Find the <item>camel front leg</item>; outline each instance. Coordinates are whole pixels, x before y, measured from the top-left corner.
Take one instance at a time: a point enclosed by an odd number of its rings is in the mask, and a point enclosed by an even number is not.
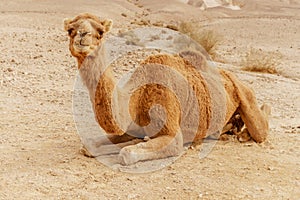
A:
[[[180,132],[181,133],[177,133],[175,137],[174,136],[166,135],[162,135],[155,138],[151,139],[146,142],[139,143],[135,145],[131,145],[123,148],[120,152],[119,155],[119,159],[122,165],[130,165],[135,163],[139,161],[152,160],[165,158],[173,156],[179,156],[183,149],[183,142],[182,133]]]
[[[83,146],[80,150],[81,153],[88,157],[96,157],[106,155],[118,154],[122,148],[126,147],[126,146],[138,144],[139,143],[144,141],[141,139],[134,139],[126,142],[115,144],[108,144],[97,147],[93,146],[94,147],[88,146],[90,147]]]
[[[103,135],[90,139],[88,139],[84,142],[88,145],[91,145],[97,147],[99,147],[105,145],[115,144],[127,142],[134,139],[134,137],[127,134],[124,134],[120,136],[118,135]]]
[[[142,139],[135,138],[129,135],[125,134],[121,136],[113,135],[103,135],[96,138],[90,139],[84,142],[84,146],[80,149],[80,152],[86,156],[91,157],[95,157],[103,155],[115,154],[119,153],[122,148],[126,146],[133,145],[143,141]]]

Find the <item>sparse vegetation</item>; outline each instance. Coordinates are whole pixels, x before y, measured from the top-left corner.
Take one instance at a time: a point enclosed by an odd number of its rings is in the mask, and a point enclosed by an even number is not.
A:
[[[241,8],[245,6],[246,2],[246,0],[233,0],[232,2],[234,6],[239,6]]]
[[[212,30],[206,30],[202,28],[201,27],[198,22],[182,22],[179,27],[179,31],[189,36],[190,37],[202,46],[213,59],[216,55],[216,50],[219,44],[221,43],[222,39],[221,35],[219,35],[216,31]]]
[[[280,60],[282,56],[279,52],[272,52],[264,51],[260,49],[257,49],[251,48],[249,52],[247,52],[241,64],[242,64],[242,69],[248,71],[275,74],[279,73],[277,68],[280,63]]]

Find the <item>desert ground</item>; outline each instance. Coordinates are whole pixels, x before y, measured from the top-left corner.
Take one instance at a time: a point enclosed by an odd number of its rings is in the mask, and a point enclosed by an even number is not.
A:
[[[106,0],[90,1],[78,0],[68,1],[46,0],[42,1],[32,0],[15,0],[7,1],[1,0],[0,5],[0,111],[0,199],[179,199],[286,199],[295,200],[300,199],[300,39],[300,2],[296,0],[259,0],[247,1],[240,11],[220,7],[203,10],[187,4],[183,1],[170,0],[162,1]],[[214,30],[221,34],[223,39],[217,50],[219,56],[215,65],[232,71],[255,91],[259,104],[266,103],[272,106],[272,114],[270,118],[270,133],[266,142],[259,144],[252,142],[241,143],[234,139],[226,141],[218,141],[212,151],[204,159],[199,159],[198,149],[190,149],[172,165],[151,173],[133,174],[116,171],[102,164],[95,159],[86,157],[79,152],[81,142],[73,119],[72,102],[73,86],[77,75],[76,60],[69,54],[67,33],[63,29],[63,18],[72,17],[82,12],[89,12],[114,21],[113,34],[131,29],[155,24],[176,25],[181,21],[197,20],[205,28]],[[281,63],[278,67],[279,73],[271,74],[243,71],[240,66],[241,59],[251,47],[268,51],[282,53]]]

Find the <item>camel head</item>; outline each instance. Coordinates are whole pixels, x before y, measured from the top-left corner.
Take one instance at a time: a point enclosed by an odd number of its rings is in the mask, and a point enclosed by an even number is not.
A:
[[[69,49],[70,49],[72,55],[77,58],[79,63],[82,63],[83,60],[97,49],[101,44],[103,40],[104,35],[109,32],[112,26],[112,20],[101,20],[96,16],[86,13],[82,13],[84,14],[80,14],[73,19],[64,19],[64,29],[68,32],[70,39]]]

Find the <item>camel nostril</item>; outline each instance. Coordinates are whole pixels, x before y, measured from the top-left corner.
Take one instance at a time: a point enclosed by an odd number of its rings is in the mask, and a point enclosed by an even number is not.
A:
[[[89,32],[85,32],[83,33],[79,33],[80,37],[85,37],[87,35],[91,35],[91,33]]]
[[[80,45],[83,46],[84,46],[83,41],[84,40],[80,39]]]

